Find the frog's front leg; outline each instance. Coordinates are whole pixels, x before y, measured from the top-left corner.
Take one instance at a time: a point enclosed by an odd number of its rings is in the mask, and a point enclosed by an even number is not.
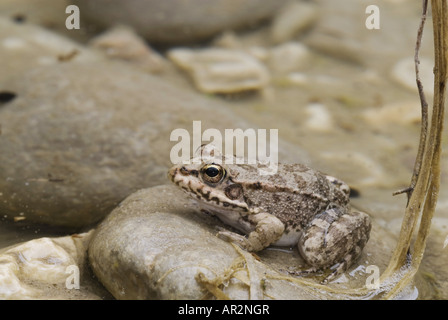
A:
[[[329,267],[333,272],[325,281],[329,281],[337,275],[344,271],[358,258],[369,238],[371,226],[369,216],[362,212],[347,212],[342,208],[331,208],[320,214],[316,215],[302,235],[299,241],[298,246],[300,253],[307,263],[311,265],[313,270],[321,270]]]
[[[267,213],[258,213],[247,216],[249,223],[255,226],[254,230],[250,232],[247,238],[239,234],[228,231],[221,231],[217,234],[220,238],[237,244],[248,251],[255,252],[262,250],[278,240],[282,235],[285,228],[284,224],[275,216]]]

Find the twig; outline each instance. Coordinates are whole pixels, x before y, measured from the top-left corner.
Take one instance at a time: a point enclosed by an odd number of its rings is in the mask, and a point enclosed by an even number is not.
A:
[[[445,95],[448,70],[447,62],[448,34],[448,9],[446,0],[431,0],[432,9],[434,41],[435,63],[434,72],[435,76],[434,83],[434,97],[430,130],[427,136],[427,129],[419,142],[425,146],[419,146],[419,154],[416,161],[415,169],[410,188],[408,201],[397,246],[387,268],[380,279],[387,280],[401,270],[402,275],[400,280],[383,298],[393,298],[410,283],[418,269],[422,260],[428,236],[438,197],[440,182],[441,139],[443,127]],[[410,250],[412,237],[418,221],[417,217],[421,213],[420,225],[414,244],[413,251]],[[410,253],[411,260],[406,267],[406,260]],[[422,89],[420,85],[419,94]]]
[[[421,126],[419,147],[414,165],[413,173],[410,184],[409,186],[403,189],[397,191],[393,193],[394,196],[399,194],[406,193],[408,198],[408,203],[416,184],[420,171],[423,158],[424,151],[428,128],[428,104],[424,92],[422,83],[420,77],[419,66],[420,62],[419,58],[419,54],[424,26],[426,20],[428,0],[423,0],[421,22],[418,30],[415,50],[414,61],[415,66],[416,80],[421,106]]]

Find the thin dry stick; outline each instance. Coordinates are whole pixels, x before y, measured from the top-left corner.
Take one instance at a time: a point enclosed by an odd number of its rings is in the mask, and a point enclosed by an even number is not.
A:
[[[407,193],[408,199],[405,216],[403,220],[398,243],[388,267],[383,275],[386,277],[397,270],[408,262],[407,258],[409,252],[411,239],[415,229],[418,220],[416,216],[420,211],[421,205],[424,200],[423,192],[426,192],[422,188],[426,183],[426,176],[420,176],[424,155],[426,150],[428,125],[428,104],[425,97],[422,84],[419,75],[419,53],[424,25],[426,18],[428,0],[423,0],[422,16],[418,32],[414,59],[415,65],[417,86],[421,104],[421,127],[419,147],[414,166],[414,170],[409,187],[394,193],[394,195],[401,193]],[[417,185],[420,191],[416,197],[412,197]]]
[[[415,187],[416,182],[419,175],[420,170],[423,157],[424,150],[428,127],[428,104],[424,92],[422,83],[420,78],[419,63],[420,65],[419,55],[419,51],[421,47],[421,43],[425,21],[426,21],[428,1],[424,0],[422,7],[422,15],[420,25],[418,30],[414,58],[415,69],[418,92],[420,98],[421,108],[421,126],[419,147],[414,165],[413,173],[410,184],[409,186],[403,189],[397,191],[392,194],[395,195],[406,193],[408,197],[408,202],[409,204],[409,199]]]
[[[440,183],[440,172],[441,138],[443,128],[444,108],[447,71],[448,19],[448,10],[446,0],[431,0],[432,8],[434,36],[435,60],[434,101],[430,132],[425,142],[420,165],[413,190],[410,194],[399,242],[389,265],[381,278],[388,279],[403,266],[406,254],[410,247],[411,238],[417,222],[416,216],[423,207],[419,230],[415,242],[411,260],[399,283],[386,294],[384,298],[391,298],[397,295],[413,278],[421,262],[425,248],[426,242],[437,201]]]

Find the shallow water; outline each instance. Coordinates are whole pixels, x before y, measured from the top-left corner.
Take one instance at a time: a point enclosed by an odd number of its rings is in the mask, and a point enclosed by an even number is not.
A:
[[[420,3],[410,1],[384,1],[381,6],[381,30],[366,30],[364,23],[366,16],[363,5],[353,5],[353,1],[319,1],[326,22],[308,31],[296,39],[307,44],[311,51],[310,60],[300,69],[288,77],[282,76],[274,77],[270,86],[262,93],[233,96],[215,96],[216,100],[225,100],[233,111],[242,118],[248,119],[260,128],[279,130],[279,138],[306,151],[310,157],[305,160],[315,168],[342,179],[358,192],[358,196],[352,200],[355,206],[367,212],[394,237],[398,235],[399,225],[406,203],[405,195],[392,197],[392,192],[407,186],[411,177],[419,136],[419,102],[416,89],[408,88],[394,79],[391,72],[400,60],[413,56],[416,31],[419,23]],[[445,263],[448,249],[444,249],[443,244],[448,232],[445,222],[448,217],[448,191],[447,130],[444,135],[441,188],[434,227],[430,237],[417,283],[419,287],[419,298],[448,298],[448,271]],[[0,226],[0,248],[39,237],[64,234],[64,230],[39,226],[35,227],[25,226],[2,219]],[[236,35],[243,45],[269,46],[267,39],[268,27]],[[340,48],[328,48],[321,38],[329,26],[334,26],[334,32],[339,34]],[[430,18],[427,23],[421,56],[432,59]],[[85,41],[90,35],[71,34],[60,27],[55,27],[64,34]],[[180,84],[195,90],[189,81],[179,80]],[[183,74],[179,72],[176,76],[183,78]]]

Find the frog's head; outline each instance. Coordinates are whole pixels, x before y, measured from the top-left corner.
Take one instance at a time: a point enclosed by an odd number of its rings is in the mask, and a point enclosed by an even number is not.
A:
[[[243,187],[239,184],[233,182],[232,173],[226,165],[219,163],[216,160],[210,159],[207,161],[202,161],[198,163],[193,162],[188,164],[179,164],[174,166],[169,170],[168,174],[172,182],[181,188],[196,199],[204,208],[213,212],[225,212],[230,210],[235,211],[246,211],[250,210],[244,200],[243,193]]]

